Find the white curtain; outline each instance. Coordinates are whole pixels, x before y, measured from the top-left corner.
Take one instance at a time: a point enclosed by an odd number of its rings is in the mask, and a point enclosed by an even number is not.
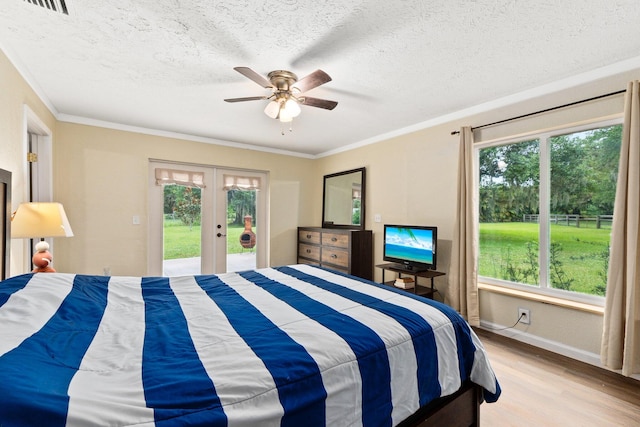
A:
[[[171,169],[160,168],[156,168],[155,171],[156,185],[168,185],[173,184],[191,187],[205,188],[204,181],[204,173]]]
[[[625,99],[624,123],[612,231],[601,354],[602,363],[612,369],[621,369],[623,375],[629,376],[640,373],[640,272],[637,265],[640,260],[640,242],[639,238],[640,224],[640,81],[629,82]]]
[[[445,302],[458,311],[473,326],[479,326],[480,322],[478,298],[477,273],[477,261],[478,247],[476,202],[475,204],[476,193],[474,187],[474,177],[476,173],[473,156],[473,133],[471,127],[462,127],[460,133],[460,145],[458,171],[458,198],[456,216],[454,227],[451,261],[448,275],[449,279]]]

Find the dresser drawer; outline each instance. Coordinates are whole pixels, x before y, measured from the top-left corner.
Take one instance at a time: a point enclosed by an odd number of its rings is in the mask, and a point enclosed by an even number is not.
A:
[[[316,265],[371,280],[373,279],[372,234],[371,230],[354,230],[333,228],[311,227],[297,227],[297,263]]]
[[[349,266],[349,255],[348,251],[339,249],[335,249],[324,246],[322,250],[322,264],[331,264],[348,268]]]
[[[349,246],[349,234],[341,234],[322,232],[322,245],[335,246],[333,247],[348,248]]]
[[[305,243],[320,244],[321,240],[320,235],[322,234],[318,231],[302,230],[299,230],[298,235],[298,241],[302,243]]]
[[[321,247],[302,243],[299,243],[298,248],[298,256],[317,261],[320,262],[320,248]]]

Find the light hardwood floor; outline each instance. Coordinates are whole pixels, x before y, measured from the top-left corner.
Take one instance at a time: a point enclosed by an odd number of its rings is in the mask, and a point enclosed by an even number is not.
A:
[[[502,394],[498,402],[489,404],[485,403],[481,406],[481,427],[527,426],[586,426],[590,427],[609,426],[640,426],[640,382],[611,372],[482,330],[476,330],[485,348],[502,389]]]

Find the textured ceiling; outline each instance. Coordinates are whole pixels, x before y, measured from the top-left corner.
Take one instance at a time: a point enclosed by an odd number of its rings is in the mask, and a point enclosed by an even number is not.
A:
[[[192,136],[205,141],[230,143],[316,155],[359,144],[462,110],[622,62],[640,64],[640,10],[637,0],[473,0],[379,0],[357,1],[329,0],[241,0],[237,1],[171,0],[66,0],[69,15],[54,12],[21,0],[2,0],[0,11],[0,46],[61,120],[88,123],[100,121]],[[287,69],[302,77],[321,67],[334,80],[307,93],[311,96],[333,100],[340,104],[332,111],[303,106],[301,115],[294,120],[292,132],[264,114],[265,101],[226,103],[225,98],[266,95],[270,92],[234,71],[234,66],[246,66],[265,76],[272,70]]]

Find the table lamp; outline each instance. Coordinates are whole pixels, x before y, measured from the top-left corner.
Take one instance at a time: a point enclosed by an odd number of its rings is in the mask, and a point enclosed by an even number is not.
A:
[[[28,203],[21,203],[12,216],[11,223],[11,238],[39,238],[42,240],[36,246],[36,252],[33,257],[33,261],[35,266],[34,272],[56,272],[51,265],[52,259],[51,254],[48,252],[49,244],[43,240],[47,237],[72,237],[73,233],[62,204],[54,202],[32,202]]]

